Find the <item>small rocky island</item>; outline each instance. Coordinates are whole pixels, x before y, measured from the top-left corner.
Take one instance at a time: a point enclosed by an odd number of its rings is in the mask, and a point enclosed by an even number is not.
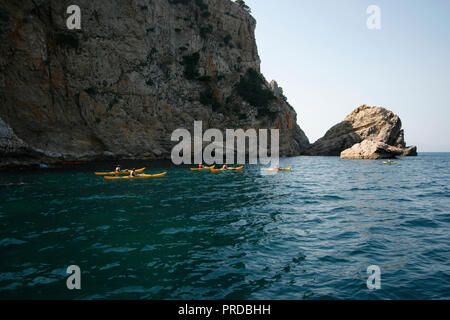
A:
[[[392,112],[382,107],[374,107],[362,105],[349,114],[344,120],[327,131],[325,135],[310,146],[305,153],[308,155],[325,156],[339,156],[344,159],[386,159],[393,158],[397,156],[417,156],[417,150],[416,146],[406,147],[404,132],[400,118]]]

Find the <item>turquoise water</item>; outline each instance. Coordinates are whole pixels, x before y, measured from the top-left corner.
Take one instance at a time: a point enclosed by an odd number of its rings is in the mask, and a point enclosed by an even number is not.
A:
[[[76,167],[0,173],[0,299],[244,299],[450,299],[450,154],[429,153],[402,159],[399,165],[384,165],[379,161],[363,161],[341,160],[335,157],[302,157],[282,159],[281,165],[293,165],[293,171],[269,175],[259,167],[249,165],[244,171],[222,173],[194,172],[162,162],[149,163],[129,162],[124,165],[138,167],[147,166],[152,173],[168,171],[167,176],[160,179],[124,181],[107,181],[93,174],[94,170],[108,170],[114,163]],[[66,287],[66,268],[73,263],[81,268],[81,290],[69,291]],[[381,290],[370,291],[366,286],[368,265],[378,265],[381,269]]]

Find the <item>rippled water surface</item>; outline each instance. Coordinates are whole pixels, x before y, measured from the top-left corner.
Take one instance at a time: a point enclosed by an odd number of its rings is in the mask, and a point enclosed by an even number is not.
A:
[[[399,165],[384,165],[379,161],[363,161],[341,160],[335,157],[302,157],[282,159],[281,165],[292,165],[294,171],[268,175],[265,169],[249,165],[244,171],[220,173],[194,172],[165,163],[125,163],[135,167],[147,166],[152,173],[168,171],[167,176],[160,179],[121,181],[107,181],[93,174],[93,170],[109,170],[114,164],[99,164],[89,167],[10,172],[0,172],[0,298],[63,299],[382,299],[450,299],[450,154],[429,154],[413,158],[404,158]],[[82,290],[69,291],[66,287],[66,268],[73,264],[80,266]],[[367,290],[367,270],[368,265],[378,265],[381,269],[381,290]]]

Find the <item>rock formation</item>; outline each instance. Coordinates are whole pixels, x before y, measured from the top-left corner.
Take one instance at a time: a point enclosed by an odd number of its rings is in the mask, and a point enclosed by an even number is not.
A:
[[[379,159],[387,159],[394,158],[397,156],[413,156],[417,155],[416,149],[415,145],[414,147],[404,148],[391,146],[381,142],[370,140],[365,140],[360,143],[353,145],[352,147],[341,152],[340,157],[343,159],[366,159],[370,160]]]
[[[26,164],[33,164],[37,163],[38,159],[43,155],[41,152],[31,149],[24,141],[16,136],[11,128],[0,118],[0,154],[2,157],[1,161],[4,166],[10,166]]]
[[[308,155],[339,156],[345,149],[344,157],[359,158],[365,158],[363,159],[392,157],[396,155],[417,155],[416,151],[416,147],[405,148],[404,132],[400,118],[392,112],[382,107],[373,107],[362,105],[349,114],[342,122],[332,127],[322,138],[318,140],[309,147],[306,152]],[[366,141],[366,140],[374,143],[360,143]],[[369,155],[371,149],[375,154]],[[353,147],[356,147],[351,150],[346,150]]]
[[[174,142],[170,141],[171,133],[178,128],[192,129],[194,120],[202,120],[204,129],[211,128],[280,128],[280,153],[284,156],[300,155],[309,145],[309,141],[297,124],[295,111],[278,92],[274,92],[260,73],[260,63],[254,33],[256,22],[248,12],[230,0],[160,0],[100,1],[80,0],[76,2],[82,11],[81,30],[69,31],[66,26],[67,10],[72,1],[63,0],[0,1],[0,116],[3,120],[1,143],[18,142],[14,152],[5,144],[0,147],[1,166],[7,158],[19,161],[17,149],[22,156],[32,153],[36,163],[44,159],[48,162],[66,160],[71,161],[110,157],[143,158],[147,159],[168,158]]]

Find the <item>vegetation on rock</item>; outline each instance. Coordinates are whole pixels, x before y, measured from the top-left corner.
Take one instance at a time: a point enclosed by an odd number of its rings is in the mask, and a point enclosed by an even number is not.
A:
[[[71,48],[76,50],[80,47],[79,40],[77,34],[73,33],[59,32],[57,33],[56,33],[54,38],[56,44],[62,47]]]
[[[210,35],[213,31],[213,26],[209,24],[208,25],[200,27],[200,36],[204,39],[206,38],[209,33]]]
[[[268,107],[270,102],[276,98],[273,93],[269,88],[264,88],[265,80],[263,76],[254,69],[250,68],[245,75],[246,76],[241,76],[240,81],[236,86],[237,93],[246,101],[258,109],[258,113],[263,116],[267,115],[268,116],[272,117],[276,114],[270,111]]]
[[[214,95],[212,88],[209,85],[206,90],[200,94],[200,99],[199,101],[204,105],[211,106],[213,111],[218,111],[221,109],[221,105],[217,98]]]
[[[184,69],[185,67],[184,73],[187,79],[193,80],[198,78],[200,75],[198,71],[198,63],[200,58],[200,54],[197,52],[190,55],[187,55],[183,56],[183,61]]]
[[[178,4],[187,5],[192,2],[193,2],[199,7],[201,11],[205,11],[208,10],[208,5],[202,0],[169,0],[169,3],[174,4]]]

